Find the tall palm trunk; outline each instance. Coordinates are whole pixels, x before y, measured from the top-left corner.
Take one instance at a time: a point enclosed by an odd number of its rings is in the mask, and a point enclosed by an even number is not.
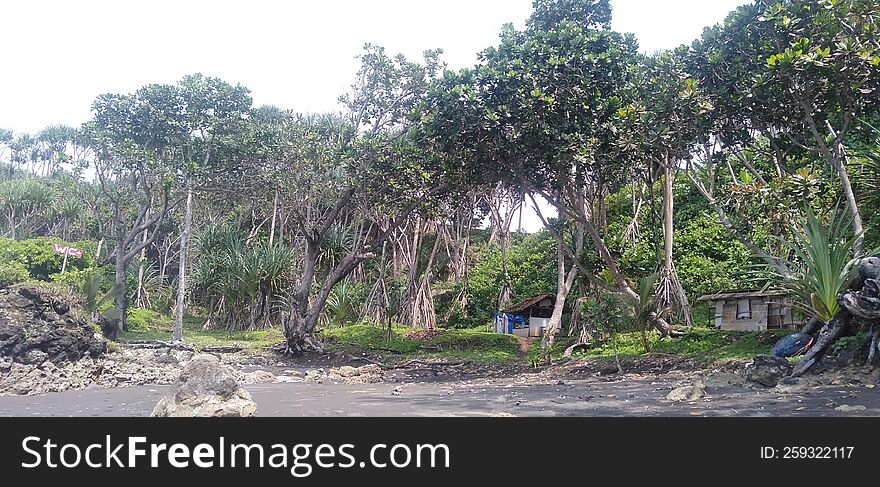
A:
[[[674,240],[674,199],[673,184],[674,176],[668,155],[664,158],[663,197],[663,238],[664,250],[660,281],[658,289],[660,306],[662,308],[668,306],[674,309],[688,327],[693,323],[688,299],[679,279],[673,262]]]
[[[187,184],[187,192],[185,210],[184,224],[180,246],[178,283],[177,296],[175,310],[175,322],[172,341],[178,342],[183,340],[182,330],[183,326],[183,318],[185,310],[186,282],[186,271],[188,247],[192,224],[192,199],[193,197],[191,184],[188,179]]]

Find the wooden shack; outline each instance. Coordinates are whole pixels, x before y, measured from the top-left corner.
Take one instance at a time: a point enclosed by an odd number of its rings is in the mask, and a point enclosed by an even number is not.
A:
[[[552,314],[555,302],[555,294],[543,294],[534,296],[508,307],[496,314],[495,323],[495,332],[527,337],[540,337]]]
[[[760,331],[770,329],[793,329],[798,327],[792,308],[791,298],[787,292],[779,290],[746,290],[744,291],[723,291],[698,298],[698,302],[706,301],[714,303],[715,310],[714,321],[715,327],[724,330],[751,331]]]

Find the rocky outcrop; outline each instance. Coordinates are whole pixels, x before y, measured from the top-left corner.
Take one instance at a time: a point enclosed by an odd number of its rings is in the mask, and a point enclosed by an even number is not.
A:
[[[50,361],[46,361],[38,365],[24,364],[0,358],[0,394],[25,395],[35,395],[50,392],[62,392],[70,389],[79,390],[92,386],[109,388],[136,386],[148,384],[169,385],[174,383],[183,364],[192,357],[193,353],[164,349],[149,350],[122,348],[121,350],[107,353],[96,359],[88,357],[75,362],[68,362],[57,365]]]
[[[254,416],[256,412],[256,404],[249,393],[237,382],[231,369],[223,365],[215,355],[201,354],[194,357],[183,368],[172,392],[160,400],[150,416],[165,417],[247,417]]]
[[[40,365],[47,361],[57,365],[67,362],[75,362],[84,358],[96,358],[107,350],[106,342],[88,322],[76,305],[56,292],[42,287],[21,285],[0,289],[0,360],[29,365]]]

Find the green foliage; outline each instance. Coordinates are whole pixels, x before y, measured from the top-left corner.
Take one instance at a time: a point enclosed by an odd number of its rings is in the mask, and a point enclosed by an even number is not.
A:
[[[459,358],[484,363],[505,363],[517,357],[518,343],[514,336],[474,330],[447,330],[428,339],[407,338],[404,334],[412,330],[408,328],[394,328],[391,341],[386,339],[384,328],[361,324],[330,330],[323,332],[332,349],[348,351],[352,353],[377,353],[390,360],[401,360],[415,357],[432,358]]]
[[[795,305],[809,315],[827,322],[841,309],[838,300],[839,294],[848,287],[857,272],[852,253],[853,246],[858,237],[851,234],[852,220],[838,207],[827,216],[826,221],[822,221],[808,208],[806,212],[806,222],[796,225],[793,240],[785,243],[796,260],[788,265],[793,271],[793,276],[782,276],[776,275],[778,284],[792,292],[795,297]]]
[[[29,178],[27,179],[15,179],[0,182],[0,209],[4,214],[3,228],[18,238],[29,235],[34,229],[28,224],[35,220],[43,219],[41,213],[52,205],[53,194],[51,188],[38,179]]]
[[[265,327],[280,322],[281,298],[293,279],[291,272],[294,262],[294,255],[289,248],[276,244],[271,246],[255,241],[248,241],[247,233],[231,224],[206,228],[197,238],[196,249],[198,257],[191,281],[194,301],[212,310],[216,317],[218,325],[230,329],[249,329]]]
[[[675,233],[676,243],[675,263],[678,274],[684,288],[690,295],[695,297],[723,290],[732,290],[746,287],[750,278],[748,274],[752,257],[751,253],[745,246],[731,238],[729,231],[717,222],[713,215],[704,212],[698,218],[682,223]]]
[[[31,278],[26,266],[20,262],[3,260],[0,263],[0,287],[4,287],[10,285],[24,282]]]
[[[94,259],[95,243],[86,241],[74,242],[63,242],[59,237],[40,237],[24,240],[14,240],[0,237],[0,261],[11,263],[15,262],[24,266],[32,278],[44,281],[49,281],[52,274],[61,273],[64,256],[52,251],[52,246],[56,243],[84,249],[83,257],[79,258],[68,257],[67,270],[82,270],[97,265]]]
[[[542,231],[513,241],[507,251],[507,263],[513,301],[521,300],[539,294],[556,292],[556,241],[548,232]],[[500,246],[496,244],[486,244],[476,252],[472,269],[469,273],[468,298],[468,320],[458,323],[467,327],[482,325],[492,322],[493,313],[497,311],[498,297],[503,284],[503,277]],[[458,327],[457,323],[450,320],[450,326]]]
[[[185,316],[183,326],[184,342],[195,347],[218,346],[239,346],[245,349],[253,350],[269,348],[283,341],[283,334],[279,329],[275,328],[256,330],[226,330],[204,329],[205,317]],[[122,333],[122,340],[127,341],[153,341],[157,340],[168,341],[172,338],[173,319],[169,316],[149,310],[142,310],[134,312],[134,318],[137,323],[136,330],[130,329]]]
[[[358,316],[358,308],[363,301],[363,287],[348,281],[344,281],[334,287],[329,296],[321,320],[322,325],[326,327],[333,327],[344,326],[357,320]]]
[[[127,312],[127,317],[128,331],[133,332],[144,332],[157,329],[157,328],[171,324],[170,318],[152,310],[140,308],[129,308]]]

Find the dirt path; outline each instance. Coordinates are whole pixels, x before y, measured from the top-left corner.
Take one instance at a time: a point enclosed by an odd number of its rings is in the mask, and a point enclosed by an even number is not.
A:
[[[389,382],[373,384],[296,383],[247,385],[257,403],[259,416],[625,416],[880,416],[880,389],[857,384],[818,386],[798,394],[784,394],[768,389],[756,389],[733,386],[707,389],[706,397],[690,402],[669,402],[665,395],[687,378],[674,373],[659,375],[639,375],[620,378],[585,378],[557,380],[535,374],[503,377],[462,379],[449,377],[417,378],[402,376]],[[139,386],[127,388],[103,389],[99,388],[31,396],[0,396],[0,416],[146,416],[169,386]],[[841,406],[855,407],[852,411],[836,410]]]

